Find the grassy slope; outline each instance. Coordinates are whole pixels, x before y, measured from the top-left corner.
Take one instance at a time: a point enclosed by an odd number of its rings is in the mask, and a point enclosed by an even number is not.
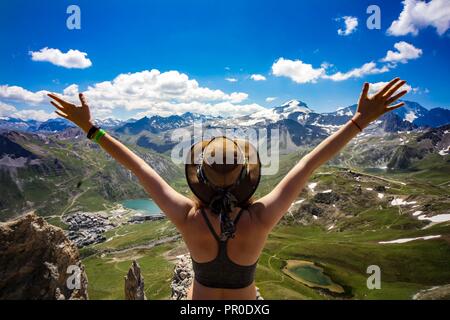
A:
[[[403,230],[402,226],[417,222],[414,218],[407,216],[400,216],[397,211],[390,209],[381,211],[369,210],[344,222],[349,231],[326,231],[322,226],[300,226],[282,225],[276,228],[269,238],[258,265],[256,276],[257,285],[266,299],[330,299],[334,297],[303,285],[282,273],[285,259],[304,259],[312,261],[323,267],[326,274],[346,289],[346,296],[361,299],[409,299],[419,290],[450,282],[450,270],[447,265],[450,260],[450,247],[448,241],[450,234],[450,224],[441,224],[424,230],[418,229]],[[83,260],[89,277],[89,291],[92,299],[123,299],[123,279],[133,259],[138,259],[145,279],[147,296],[156,299],[168,297],[169,281],[173,266],[162,254],[182,243],[170,243],[146,250],[131,250],[124,252],[92,255]],[[116,238],[109,242],[96,246],[96,250],[122,248],[131,244],[137,245],[170,233],[161,233],[160,228],[167,230],[167,222],[152,222],[144,224],[122,227],[118,233],[126,236]],[[382,290],[368,290],[366,286],[367,275],[366,268],[370,265],[378,265],[381,269]],[[378,244],[378,241],[438,234],[446,236],[447,240],[442,238],[424,241],[415,241],[403,244]],[[360,221],[365,221],[368,230],[364,231],[360,229]],[[348,228],[352,223],[355,228]]]
[[[107,254],[103,256],[92,256],[83,260],[84,265],[85,265],[89,283],[88,287],[90,299],[124,299],[124,277],[127,273],[131,265],[133,259],[137,259],[140,264],[145,283],[145,292],[148,299],[167,299],[170,295],[170,284],[173,271],[173,265],[164,258],[163,254],[167,251],[173,248],[174,244],[166,244],[154,248],[150,250],[137,250],[128,252],[124,255],[116,254]]]
[[[256,275],[256,281],[264,297],[270,299],[328,299],[334,297],[314,289],[309,288],[290,278],[281,272],[285,259],[309,259],[319,264],[332,279],[345,287],[349,296],[362,299],[408,299],[419,290],[432,286],[450,283],[450,272],[448,266],[450,259],[449,239],[450,227],[448,223],[421,230],[424,224],[402,211],[382,203],[374,207],[372,201],[366,201],[370,194],[364,193],[360,199],[354,197],[343,209],[355,216],[341,220],[331,232],[324,225],[316,224],[308,226],[294,225],[279,225],[271,235],[261,256]],[[121,249],[136,245],[144,245],[150,241],[176,232],[166,220],[135,225],[124,226],[106,233],[108,238],[115,236],[114,240],[83,249],[82,253],[88,257],[83,260],[89,277],[89,291],[92,299],[123,299],[123,279],[133,259],[138,259],[145,279],[147,298],[160,299],[169,297],[169,284],[173,266],[163,255],[180,243],[165,244],[151,249],[129,250],[125,252],[88,255],[99,251]],[[44,216],[59,213],[65,209],[81,208],[94,211],[103,209],[111,203],[105,199],[102,173],[117,170],[107,157],[97,149],[83,148],[82,154],[78,146],[68,143],[64,145],[43,147],[57,158],[62,159],[70,176],[56,174],[43,184],[37,179],[31,178],[36,173],[20,172],[24,178],[30,178],[26,188],[29,201],[39,202],[43,199],[53,199],[37,211]],[[448,212],[450,204],[442,199],[448,198],[448,185],[450,168],[449,158],[429,154],[425,159],[414,163],[413,171],[403,172],[368,171],[368,173],[407,184],[391,183],[390,194],[416,197],[428,202],[430,212]],[[331,189],[350,194],[354,191],[354,184],[340,174],[345,170],[334,168],[321,168],[310,180],[317,182],[319,190]],[[258,197],[270,191],[274,186],[300,158],[304,151],[282,156],[279,172],[275,176],[263,177],[256,195]],[[372,264],[380,265],[382,273],[382,290],[367,290],[366,285],[366,267]],[[401,244],[378,245],[377,241],[440,234],[444,238]],[[174,187],[181,192],[190,194],[180,171],[169,180]],[[64,228],[57,217],[51,217],[49,221]],[[372,181],[362,181],[362,188],[372,187]],[[76,169],[89,163],[89,170],[80,172]],[[129,186],[133,193],[137,185],[130,182]],[[78,194],[73,205],[66,204]],[[309,198],[308,194],[302,193],[301,197]],[[83,182],[77,189],[78,182]],[[330,174],[322,175],[326,171]]]
[[[370,299],[409,299],[418,291],[432,286],[450,283],[450,270],[447,265],[450,260],[450,223],[444,223],[422,230],[425,223],[411,216],[409,211],[390,206],[388,200],[376,202],[376,192],[365,192],[359,197],[353,197],[349,203],[345,202],[342,210],[351,213],[352,217],[339,219],[334,229],[328,232],[326,225],[318,223],[307,226],[285,223],[277,227],[270,236],[258,264],[256,282],[263,296],[268,299],[326,299],[343,298]],[[125,262],[115,263],[111,270],[111,262],[115,255],[94,255],[84,260],[89,276],[103,275],[98,280],[90,281],[90,291],[93,298],[122,298],[123,283],[121,279],[125,274],[133,257],[138,259],[144,274],[148,296],[166,298],[164,285],[169,286],[165,278],[167,266],[171,271],[171,265],[161,254],[179,244],[169,244],[145,251],[145,256],[135,255],[134,251],[129,251]],[[363,189],[377,185],[391,185],[386,195],[411,196],[429,205],[430,212],[446,212],[450,207],[449,201],[442,201],[449,196],[446,187],[420,178],[430,176],[435,177],[440,176],[429,167],[413,172],[375,173],[386,181],[373,177],[371,172],[359,182]],[[325,292],[307,287],[283,274],[284,261],[290,259],[303,259],[313,261],[324,268],[325,273],[345,288],[346,294],[342,296],[333,296]],[[310,180],[318,183],[318,190],[332,189],[344,194],[354,194],[355,183],[345,174],[346,170],[335,167],[326,167],[319,170]],[[147,243],[151,237],[146,232],[158,237],[158,226],[152,222],[144,225],[133,225],[124,227],[117,233],[126,235],[97,246],[101,248],[118,248]],[[283,157],[279,173],[269,178],[264,177],[258,192],[259,196],[269,191],[299,158],[299,154],[291,154]],[[367,277],[366,270],[369,265],[381,266],[382,290],[368,290],[366,286]],[[420,240],[402,244],[378,244],[379,241],[441,234],[442,238],[424,241]],[[174,184],[181,192],[185,185],[181,179]],[[162,265],[163,277],[159,268],[153,267],[153,263]],[[310,199],[310,195],[304,192],[299,197]],[[446,180],[441,171],[440,181]],[[166,224],[163,229],[170,230]],[[113,235],[113,230],[107,236]]]
[[[278,294],[287,287],[310,298],[317,298],[317,291],[308,288],[282,274],[283,261],[290,259],[306,259],[318,263],[333,280],[347,288],[347,292],[357,299],[410,299],[418,290],[450,282],[450,270],[447,265],[450,260],[450,247],[448,241],[450,234],[449,224],[425,230],[416,230],[406,231],[381,228],[373,231],[363,232],[358,230],[345,232],[328,232],[318,227],[282,226],[276,229],[269,238],[259,265],[257,276],[257,282],[263,295],[268,299],[287,298],[294,298],[290,295],[282,296]],[[370,265],[378,265],[381,269],[382,290],[368,290],[366,286],[367,275],[366,268]],[[378,244],[378,241],[409,237],[415,237],[431,234],[439,234],[447,236],[447,240],[441,239],[422,241],[415,241],[403,244]],[[375,211],[365,213],[365,218],[372,219],[373,224],[394,223],[397,218],[394,212],[389,213],[391,221],[386,221],[386,215],[380,215]],[[331,298],[326,295],[320,298]]]

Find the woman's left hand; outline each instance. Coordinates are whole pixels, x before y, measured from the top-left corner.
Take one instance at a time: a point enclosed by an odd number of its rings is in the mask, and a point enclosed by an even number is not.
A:
[[[58,110],[54,111],[60,116],[74,123],[84,131],[87,133],[93,124],[93,120],[91,116],[90,109],[83,94],[79,92],[79,98],[82,106],[78,106],[62,99],[55,94],[48,94],[48,96],[54,100],[49,102]]]
[[[357,111],[352,119],[362,128],[367,127],[370,123],[386,113],[401,107],[405,104],[401,102],[394,105],[390,105],[399,99],[407,93],[407,90],[396,93],[406,82],[405,80],[400,80],[400,78],[395,78],[387,84],[377,93],[370,97],[368,96],[369,88],[369,83],[365,82],[358,104]]]

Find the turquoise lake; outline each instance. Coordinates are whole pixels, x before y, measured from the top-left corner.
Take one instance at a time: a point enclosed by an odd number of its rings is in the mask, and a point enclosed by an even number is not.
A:
[[[324,286],[332,285],[332,281],[328,277],[323,274],[322,270],[319,269],[315,267],[309,266],[297,266],[290,269],[301,278],[306,280],[306,281]]]
[[[161,209],[157,206],[153,200],[149,199],[130,199],[132,200],[127,200],[122,202],[122,205],[126,208],[135,210],[145,215],[155,215],[160,214],[162,213]]]

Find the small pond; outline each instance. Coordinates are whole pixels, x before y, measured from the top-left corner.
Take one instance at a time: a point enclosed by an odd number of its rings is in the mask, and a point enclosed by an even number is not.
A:
[[[323,288],[335,293],[344,293],[344,289],[338,284],[334,283],[330,277],[323,273],[323,269],[316,265],[313,262],[301,260],[287,260],[287,265],[283,268],[283,272],[292,278],[310,287],[315,288]]]

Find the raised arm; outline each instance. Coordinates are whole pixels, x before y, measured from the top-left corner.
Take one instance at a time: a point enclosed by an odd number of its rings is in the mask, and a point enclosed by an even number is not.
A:
[[[371,97],[368,96],[369,84],[365,82],[361,95],[359,99],[357,111],[350,121],[349,121],[333,134],[320,143],[317,147],[298,162],[271,192],[257,201],[252,205],[251,209],[259,219],[263,226],[269,230],[273,228],[287,211],[292,203],[304,187],[313,172],[320,166],[329,160],[335,155],[354,137],[364,128],[383,114],[403,106],[404,102],[389,106],[408,92],[404,90],[396,94],[396,91],[402,87],[406,82],[397,78],[395,78],[376,94]]]
[[[124,145],[109,134],[105,134],[99,141],[100,146],[116,160],[125,167],[134,173],[139,180],[141,184],[150,196],[174,224],[178,226],[182,225],[189,211],[194,205],[191,200],[177,192],[166,182],[143,160],[130,150]],[[81,102],[81,106],[77,106],[64,100],[53,94],[47,95],[52,99],[51,104],[57,108],[56,113],[60,116],[72,122],[82,129],[86,134],[93,125],[93,123],[89,107],[82,93],[79,96]]]

